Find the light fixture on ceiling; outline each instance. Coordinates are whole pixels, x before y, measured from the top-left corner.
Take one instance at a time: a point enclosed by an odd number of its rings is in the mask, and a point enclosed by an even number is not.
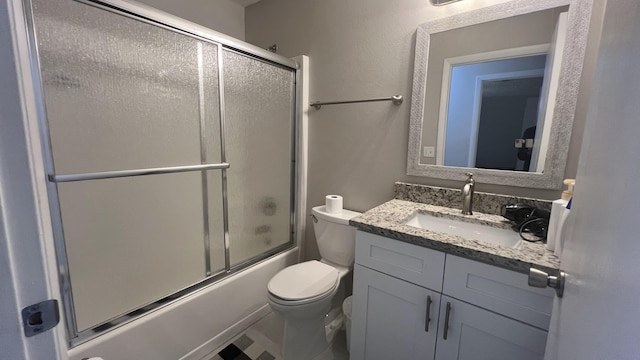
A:
[[[459,1],[462,1],[460,0],[430,0],[430,1],[433,5],[438,6],[447,5],[447,4]]]

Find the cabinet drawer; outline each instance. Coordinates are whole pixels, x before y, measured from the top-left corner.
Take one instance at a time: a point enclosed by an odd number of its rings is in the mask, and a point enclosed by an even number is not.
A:
[[[441,292],[445,257],[445,253],[437,251],[368,233],[357,230],[355,263],[356,263],[415,284]]]
[[[549,326],[555,292],[551,289],[539,289],[528,286],[528,276],[523,274],[455,256],[447,255],[444,278],[443,293],[450,296],[537,327],[547,330]]]

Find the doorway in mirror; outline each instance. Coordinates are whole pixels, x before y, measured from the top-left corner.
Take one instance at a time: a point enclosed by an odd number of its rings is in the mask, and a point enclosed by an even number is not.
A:
[[[442,146],[444,165],[461,167],[524,171],[535,170],[536,164],[531,165],[531,156],[534,146],[534,140],[542,134],[535,132],[539,121],[539,113],[543,113],[540,100],[547,54],[535,55],[466,64],[453,65],[451,69],[449,102],[447,109],[445,136]]]

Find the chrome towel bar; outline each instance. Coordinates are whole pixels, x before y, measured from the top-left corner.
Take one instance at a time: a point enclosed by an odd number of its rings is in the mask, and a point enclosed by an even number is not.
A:
[[[48,175],[49,181],[58,183],[63,182],[69,182],[90,180],[116,178],[163,174],[208,170],[229,168],[231,164],[225,163],[220,163],[218,164],[211,164],[195,165],[168,167],[128,170],[124,170],[100,172],[75,174],[61,175]]]
[[[395,95],[390,97],[377,98],[358,100],[343,101],[321,102],[316,102],[309,104],[318,110],[324,105],[344,104],[372,102],[389,101],[393,102],[394,105],[399,105],[403,103],[403,95]]]

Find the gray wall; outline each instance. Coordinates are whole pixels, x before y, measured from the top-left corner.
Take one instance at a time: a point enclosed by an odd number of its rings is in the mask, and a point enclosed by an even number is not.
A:
[[[263,48],[277,42],[281,54],[288,57],[305,54],[310,56],[310,101],[352,99],[402,94],[407,99],[411,98],[415,34],[418,24],[485,6],[506,2],[501,0],[463,1],[435,8],[425,0],[264,0],[245,9],[246,37],[248,42]],[[323,203],[325,194],[336,193],[345,196],[345,207],[362,212],[393,198],[393,182],[400,181],[457,188],[462,186],[461,182],[409,176],[406,173],[410,102],[406,101],[399,107],[384,103],[327,106],[318,111],[309,109],[309,162],[308,201],[309,207]],[[590,41],[569,155],[566,177],[575,176],[595,57],[594,47],[600,40],[594,37]],[[550,199],[559,198],[560,192],[555,191],[477,184],[477,190]],[[306,257],[313,258],[319,256],[311,227],[307,228]],[[597,4],[596,17],[601,6]]]
[[[137,0],[137,1],[174,15],[185,19],[214,30],[241,40],[245,39],[244,6],[230,0]]]

